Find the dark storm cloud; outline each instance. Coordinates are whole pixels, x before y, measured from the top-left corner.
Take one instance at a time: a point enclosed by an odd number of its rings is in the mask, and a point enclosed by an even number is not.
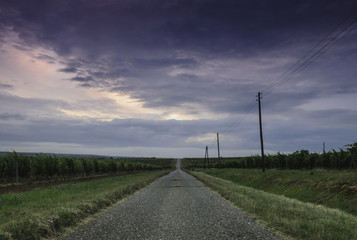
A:
[[[89,83],[94,81],[94,79],[90,76],[83,77],[81,76],[77,76],[72,78],[69,80],[78,82],[83,83]]]
[[[0,100],[10,104],[2,106],[3,119],[17,118],[15,109],[24,109],[24,116],[36,116],[46,110],[50,120],[38,121],[31,120],[20,126],[2,122],[1,135],[13,141],[25,141],[73,143],[100,146],[200,146],[201,142],[185,143],[189,136],[199,136],[227,128],[225,134],[235,140],[229,143],[231,148],[258,149],[257,108],[255,97],[258,91],[267,89],[291,66],[319,41],[357,6],[356,0],[307,1],[259,0],[252,1],[222,0],[175,0],[89,1],[69,0],[56,1],[34,0],[3,0],[0,4],[0,42],[9,41],[5,38],[16,35],[20,40],[12,44],[16,49],[30,54],[32,49],[43,49],[54,52],[53,56],[38,53],[32,58],[52,63],[60,63],[58,71],[67,74],[64,80],[74,82],[83,87],[101,89],[128,95],[148,108],[158,108],[170,115],[170,106],[199,117],[202,112],[209,112],[214,119],[222,114],[230,115],[225,120],[207,121],[158,121],[137,119],[115,120],[111,122],[53,121],[54,116],[59,115],[58,106],[71,110],[91,110],[92,102],[76,107],[63,102],[21,98],[0,95]],[[292,152],[303,142],[302,148],[311,145],[314,150],[319,149],[320,142],[328,138],[335,144],[342,139],[352,140],[356,133],[350,125],[356,117],[356,112],[337,109],[312,111],[302,110],[301,107],[318,98],[357,92],[356,71],[357,48],[356,43],[357,34],[355,30],[302,72],[290,79],[279,83],[268,96],[263,94],[263,110],[267,144],[270,150],[287,149]],[[234,123],[248,111],[247,117],[243,121],[244,127],[237,130]],[[111,105],[115,103],[98,103],[98,106]],[[336,130],[341,122],[340,132]]]
[[[70,67],[69,67],[58,69],[59,72],[70,73],[76,73],[78,71],[77,68],[76,68],[72,66]]]
[[[67,73],[82,73],[69,79],[84,87],[103,87],[130,95],[144,102],[146,107],[160,107],[175,106],[194,101],[213,109],[227,110],[236,109],[237,105],[231,103],[242,101],[234,93],[240,94],[240,89],[246,89],[239,83],[244,76],[237,76],[236,83],[226,83],[229,87],[217,84],[217,76],[196,76],[192,74],[192,79],[179,74],[167,75],[170,70],[202,71],[205,61],[213,60],[234,59],[269,58],[278,54],[282,57],[299,57],[323,36],[356,6],[355,0],[339,2],[333,1],[220,1],[216,0],[204,1],[138,1],[49,1],[34,0],[30,1],[3,1],[0,6],[3,14],[1,20],[3,25],[11,28],[23,41],[19,48],[27,48],[31,46],[41,46],[55,51],[67,66],[58,70]],[[321,81],[333,84],[335,80],[327,78]],[[246,78],[253,84],[256,78]],[[281,66],[274,71],[284,71]],[[347,87],[341,87],[341,91],[346,91]],[[355,72],[350,70],[351,78]],[[352,81],[343,80],[348,84]],[[255,93],[260,88],[254,88]],[[81,63],[76,66],[72,63]]]
[[[70,82],[71,81],[79,83],[80,86],[84,87],[93,88],[91,87],[96,87],[97,85],[96,81],[95,80],[92,76],[77,76],[70,78]]]
[[[309,1],[301,2],[279,1],[172,1],[116,1],[45,1],[34,0],[30,1],[3,1],[2,6],[4,14],[3,21],[13,27],[28,44],[35,43],[48,46],[61,55],[68,55],[76,48],[84,49],[88,55],[93,57],[116,50],[116,54],[127,54],[126,48],[135,54],[134,48],[160,50],[185,50],[202,51],[208,54],[227,54],[231,53],[244,55],[274,47],[281,47],[282,43],[295,39],[301,42],[301,34],[305,36],[314,31],[324,33],[326,29],[340,20],[341,16],[349,13],[348,9],[354,5],[354,1],[346,1],[342,3],[334,1]]]

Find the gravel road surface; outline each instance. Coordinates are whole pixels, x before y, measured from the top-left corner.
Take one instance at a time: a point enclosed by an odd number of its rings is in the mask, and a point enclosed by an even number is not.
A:
[[[211,191],[200,182],[188,174],[180,170],[180,162],[178,159],[177,164],[177,169],[149,186],[130,197],[120,204],[113,207],[98,217],[67,235],[63,240],[74,239],[84,239],[88,240],[97,239],[186,239],[281,239],[271,232],[265,229],[254,221],[250,219],[228,202]]]

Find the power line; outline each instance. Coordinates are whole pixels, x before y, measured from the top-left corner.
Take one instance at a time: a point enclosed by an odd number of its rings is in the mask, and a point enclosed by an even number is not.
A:
[[[322,39],[301,58],[286,71],[279,77],[277,81],[269,86],[263,90],[265,96],[269,94],[276,86],[284,81],[287,81],[302,71],[311,64],[318,58],[320,57],[331,48],[337,44],[337,43],[343,39],[353,30],[355,26],[353,26],[357,21],[357,17],[355,16],[351,18],[357,11],[357,8],[334,28]],[[344,25],[344,27],[337,32],[335,31]],[[324,42],[330,38],[330,40],[325,43]]]
[[[264,92],[264,96],[266,96],[277,86],[281,83],[289,80],[297,74],[301,72],[305,69],[311,64],[348,35],[355,27],[354,25],[357,21],[357,16],[355,16],[357,9],[355,9],[345,18],[331,30],[316,44],[302,57],[279,77],[277,81],[266,87],[262,92]],[[255,102],[248,105],[238,119],[231,124],[227,127],[223,129],[220,133],[224,133],[236,127],[238,127],[245,118],[253,109]]]
[[[246,107],[242,114],[241,112],[240,118],[239,118],[230,125],[222,130],[218,132],[223,133],[227,132],[232,129],[240,125],[240,124],[249,113],[253,110],[253,106],[255,105],[255,102],[252,102],[252,103],[246,106]]]

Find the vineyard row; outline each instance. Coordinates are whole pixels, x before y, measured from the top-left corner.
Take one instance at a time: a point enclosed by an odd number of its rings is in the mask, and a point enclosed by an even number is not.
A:
[[[345,149],[341,149],[338,151],[334,150],[323,153],[311,153],[307,150],[300,150],[290,154],[286,154],[278,153],[274,155],[265,155],[265,160],[264,164],[266,168],[287,169],[312,169],[316,168],[333,169],[340,169],[357,168],[357,141],[356,143],[347,145]],[[189,168],[202,168],[206,167],[221,168],[262,168],[262,160],[261,156],[256,155],[254,156],[230,158],[220,158],[222,159],[214,158],[205,161],[203,158],[187,158],[183,160],[183,166]]]
[[[88,176],[92,175],[144,170],[156,170],[160,169],[171,168],[173,165],[172,159],[149,159],[145,158],[141,159],[122,158],[116,159],[108,158],[108,159],[86,158],[62,157],[57,157],[56,155],[38,154],[35,156],[27,156],[14,152],[0,157],[0,181],[11,182],[16,180],[16,168],[20,179],[30,179],[34,180],[46,178],[61,177]]]

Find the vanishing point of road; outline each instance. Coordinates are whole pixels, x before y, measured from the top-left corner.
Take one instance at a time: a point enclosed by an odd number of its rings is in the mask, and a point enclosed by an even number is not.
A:
[[[102,239],[110,240],[119,239],[218,239],[281,239],[279,237],[246,216],[240,211],[225,200],[207,188],[200,182],[190,175],[180,170],[180,159],[177,162],[177,169],[142,190],[131,196],[121,203],[116,205],[86,224],[81,226],[66,236],[63,240],[76,239],[85,239],[87,240]]]

